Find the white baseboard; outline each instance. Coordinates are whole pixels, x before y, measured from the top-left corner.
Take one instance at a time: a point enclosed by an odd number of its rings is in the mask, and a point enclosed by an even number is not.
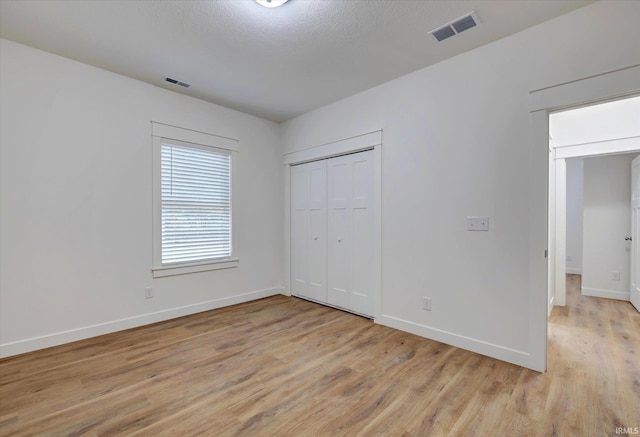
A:
[[[50,334],[0,345],[0,358],[7,357],[93,337],[172,319],[258,299],[285,293],[284,287],[274,287],[267,289],[261,290],[179,307],[108,322]]]
[[[418,324],[390,316],[382,315],[380,320],[380,324],[427,338],[457,347],[514,364],[534,370],[539,371],[535,366],[529,353],[512,349],[489,343],[476,339],[456,334],[427,326]]]
[[[289,288],[283,286],[282,288],[281,286],[281,290],[280,294],[282,294],[286,296],[292,296],[292,294]]]
[[[582,275],[582,268],[570,268],[568,267],[564,270],[566,270],[566,274],[571,274]]]
[[[597,289],[589,288],[582,287],[581,294],[587,296],[606,298],[626,301],[630,301],[630,292],[625,292],[606,290]]]

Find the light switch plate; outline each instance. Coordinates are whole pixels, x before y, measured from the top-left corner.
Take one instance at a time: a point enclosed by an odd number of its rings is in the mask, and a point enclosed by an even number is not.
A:
[[[470,216],[466,218],[467,222],[467,231],[489,231],[489,216]]]

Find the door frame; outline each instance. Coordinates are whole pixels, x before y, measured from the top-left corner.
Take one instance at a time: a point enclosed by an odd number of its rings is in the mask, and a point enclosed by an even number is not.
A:
[[[284,284],[287,295],[291,295],[291,184],[290,166],[294,165],[368,150],[373,150],[373,217],[374,239],[373,243],[374,251],[374,276],[373,281],[374,287],[373,292],[374,306],[373,321],[380,324],[381,312],[382,236],[382,136],[383,131],[381,129],[302,149],[284,154],[283,174],[285,189],[284,209],[285,224]]]
[[[631,231],[630,235],[632,239],[631,244],[631,262],[635,261],[635,269],[633,264],[630,266],[629,299],[632,305],[640,312],[640,295],[638,294],[640,285],[638,280],[640,265],[640,259],[638,259],[639,250],[638,250],[640,242],[639,239],[638,218],[637,216],[640,212],[634,210],[638,208],[637,201],[640,196],[636,196],[638,186],[636,185],[638,181],[636,178],[640,177],[636,172],[640,172],[640,167],[636,171],[636,166],[640,166],[640,155],[634,158],[632,162],[631,175],[632,179],[631,190]]]
[[[556,205],[550,203],[551,188],[549,184],[551,172],[556,175],[555,160],[549,159],[549,113],[569,108],[583,106],[633,95],[640,94],[640,63],[631,66],[555,85],[533,90],[529,93],[529,106],[532,141],[529,190],[531,219],[529,237],[530,280],[529,284],[530,306],[530,352],[532,368],[544,372],[547,367],[547,337],[549,296],[555,296],[555,281],[550,280],[554,271],[555,266],[550,265],[550,260],[556,260],[555,244],[551,244],[550,225],[552,212],[555,221],[555,211],[551,211]],[[542,254],[537,250],[541,239],[547,247],[544,254],[547,258],[542,260]],[[540,167],[545,171],[539,172]]]
[[[566,159],[575,158],[585,158],[627,153],[640,153],[640,137],[629,138],[557,147],[550,152],[555,163],[555,175],[553,179],[555,183],[555,206],[550,209],[550,220],[554,220],[551,215],[555,210],[555,234],[550,229],[550,246],[554,253],[555,264],[550,265],[550,271],[554,271],[554,283],[549,295],[550,299],[548,311],[549,315],[554,305],[566,306],[566,192],[567,186]],[[550,179],[550,193],[554,190]],[[550,257],[550,264],[554,262]]]

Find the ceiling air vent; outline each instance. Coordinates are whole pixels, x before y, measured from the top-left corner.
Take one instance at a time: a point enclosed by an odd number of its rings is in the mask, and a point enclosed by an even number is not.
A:
[[[441,41],[478,25],[480,22],[475,13],[475,11],[470,13],[434,30],[430,32],[438,41]]]
[[[166,77],[163,79],[167,82],[177,85],[187,88],[191,85],[168,77]]]
[[[443,41],[443,40],[455,35],[456,33],[452,27],[448,25],[446,26],[438,29],[431,32],[435,38],[439,41]]]

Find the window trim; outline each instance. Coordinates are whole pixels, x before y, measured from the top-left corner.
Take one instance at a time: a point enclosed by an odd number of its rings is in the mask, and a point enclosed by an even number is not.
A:
[[[152,121],[152,150],[153,224],[152,228],[153,246],[153,260],[151,269],[154,278],[156,278],[231,268],[239,266],[239,260],[236,239],[235,223],[237,201],[236,196],[236,166],[238,151],[238,140],[233,139]],[[161,213],[162,209],[161,198],[161,148],[163,141],[182,145],[212,149],[228,152],[231,156],[231,256],[226,258],[197,262],[184,263],[172,265],[162,265],[161,247]]]

